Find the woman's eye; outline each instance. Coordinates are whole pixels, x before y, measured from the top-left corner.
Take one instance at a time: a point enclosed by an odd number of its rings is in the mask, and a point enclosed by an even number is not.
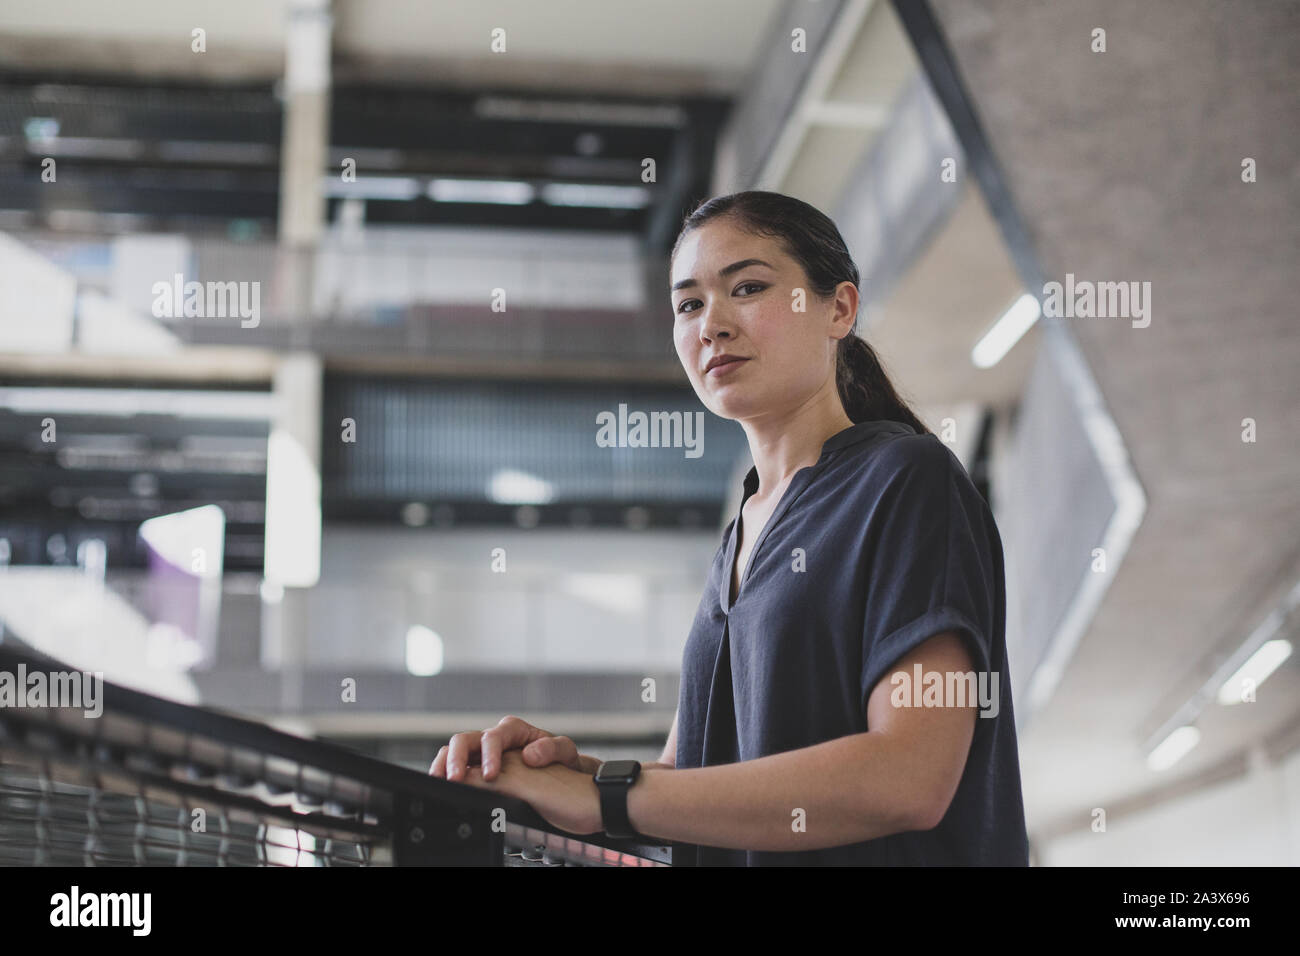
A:
[[[764,284],[757,282],[744,282],[736,287],[735,292],[739,292],[742,290],[753,287],[755,292],[748,294],[753,294],[766,288]],[[698,303],[698,300],[693,299],[689,300],[685,300],[678,305],[676,312],[680,315],[694,310],[684,308],[691,303]]]

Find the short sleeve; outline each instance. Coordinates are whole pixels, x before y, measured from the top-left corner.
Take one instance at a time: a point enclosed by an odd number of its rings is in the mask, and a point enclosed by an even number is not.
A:
[[[989,511],[955,456],[935,438],[929,435],[894,442],[882,462],[881,492],[872,505],[866,536],[866,587],[861,686],[863,710],[873,689],[899,659],[933,635],[951,630],[961,633],[978,674],[988,670],[1000,617],[1000,559],[993,554],[1001,545]]]

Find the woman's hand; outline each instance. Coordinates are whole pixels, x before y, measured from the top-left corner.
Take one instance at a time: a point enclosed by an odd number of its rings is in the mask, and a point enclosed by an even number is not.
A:
[[[502,766],[503,755],[514,750],[521,754],[525,766],[537,768],[557,764],[594,775],[601,761],[579,754],[571,738],[553,735],[514,716],[506,716],[495,727],[479,732],[465,732],[454,735],[438,752],[429,770],[430,775],[458,782],[466,782],[466,773],[476,762],[481,765],[481,776],[486,783],[495,780]]]
[[[524,800],[553,827],[578,835],[600,832],[603,826],[598,791],[591,774],[584,770],[571,768],[559,763],[549,763],[544,766],[531,766],[519,750],[508,750],[502,757],[498,774],[490,781],[485,779],[483,771],[477,767],[469,767],[464,774],[464,783]]]

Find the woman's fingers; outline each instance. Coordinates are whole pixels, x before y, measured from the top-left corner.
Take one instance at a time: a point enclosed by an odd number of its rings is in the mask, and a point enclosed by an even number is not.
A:
[[[462,781],[466,769],[469,765],[471,758],[477,755],[480,749],[481,731],[458,733],[452,737],[449,743],[446,764],[446,779],[451,780]]]
[[[438,753],[429,770],[431,775],[462,782],[477,758],[484,780],[491,781],[499,774],[504,753],[524,749],[528,756],[526,763],[531,766],[542,766],[552,763],[560,763],[577,768],[580,763],[576,746],[568,737],[557,737],[514,716],[505,716],[495,727],[482,731],[457,733]]]
[[[508,749],[506,733],[499,726],[483,732],[481,736],[481,756],[482,772],[485,779],[490,780],[494,778],[500,765],[503,750]]]
[[[530,743],[525,746],[522,754],[526,763],[533,767],[539,767],[554,763],[559,763],[579,770],[579,754],[575,743],[566,736],[546,736]]]
[[[524,747],[539,739],[547,736],[547,732],[513,716],[506,716],[494,727],[482,733],[481,747],[483,774],[486,780],[493,780],[499,772],[503,753]]]
[[[439,750],[429,770],[429,775],[437,777],[446,777],[446,759],[449,748],[445,745],[439,749]]]

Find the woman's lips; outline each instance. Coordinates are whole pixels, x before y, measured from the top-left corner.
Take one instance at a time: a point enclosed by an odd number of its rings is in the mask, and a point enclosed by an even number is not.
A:
[[[709,377],[718,378],[731,374],[738,367],[748,361],[748,359],[737,359],[714,366],[705,374]]]

